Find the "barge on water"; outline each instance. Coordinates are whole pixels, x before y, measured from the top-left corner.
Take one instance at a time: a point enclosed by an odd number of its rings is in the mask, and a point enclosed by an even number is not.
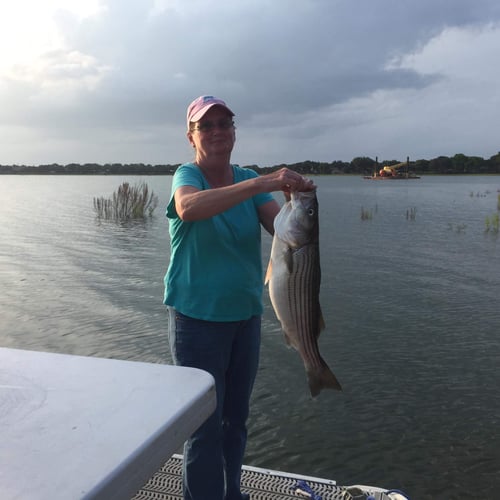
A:
[[[402,162],[390,165],[384,165],[379,171],[378,166],[378,158],[376,159],[375,170],[371,176],[365,176],[362,178],[369,180],[400,180],[421,179],[415,173],[410,171],[410,162],[408,156],[406,162]]]

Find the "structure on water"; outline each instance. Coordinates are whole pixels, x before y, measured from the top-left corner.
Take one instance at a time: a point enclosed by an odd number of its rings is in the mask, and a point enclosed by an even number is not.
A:
[[[378,156],[376,160],[374,172],[371,176],[364,176],[364,179],[373,180],[390,180],[413,179],[417,179],[421,178],[414,173],[415,172],[410,172],[410,162],[408,156],[406,162],[402,162],[392,165],[384,165],[379,171],[378,164]]]

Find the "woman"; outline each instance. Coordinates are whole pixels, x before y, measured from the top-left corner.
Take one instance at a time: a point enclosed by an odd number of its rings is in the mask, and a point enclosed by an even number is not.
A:
[[[240,477],[247,436],[246,421],[248,416],[250,397],[258,367],[263,279],[261,251],[261,225],[272,235],[274,219],[280,208],[270,193],[283,190],[288,197],[291,190],[312,190],[315,184],[287,168],[260,177],[252,170],[232,165],[230,160],[235,140],[234,114],[224,101],[212,96],[201,96],[190,104],[187,111],[187,137],[195,152],[195,161],[180,166],[173,177],[171,198],[167,210],[171,243],[171,257],[165,280],[165,300],[169,313],[169,340],[174,362],[179,365],[200,368],[212,374],[216,383],[217,406],[215,412],[186,443],[184,448],[183,487],[185,500],[242,500],[249,496],[240,492]]]

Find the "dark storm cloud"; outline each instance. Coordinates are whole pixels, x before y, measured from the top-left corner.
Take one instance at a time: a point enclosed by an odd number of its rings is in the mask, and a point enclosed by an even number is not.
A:
[[[328,116],[330,108],[371,97],[378,92],[423,91],[447,78],[439,68],[423,73],[400,62],[410,54],[418,54],[432,39],[450,28],[483,27],[500,20],[500,8],[497,0],[424,0],[368,0],[238,1],[174,0],[140,1],[108,0],[102,2],[103,9],[96,15],[81,19],[65,10],[58,11],[54,18],[65,42],[64,47],[41,58],[40,66],[30,78],[4,77],[2,91],[7,104],[0,116],[0,123],[39,127],[41,134],[85,140],[83,130],[94,138],[102,132],[103,137],[173,127],[182,127],[186,105],[199,94],[209,93],[221,96],[233,106],[239,123],[248,127],[265,125],[278,131],[284,122],[298,125],[287,130],[288,136],[313,137],[321,130],[335,125]],[[368,112],[356,115],[362,125],[372,119]],[[317,120],[305,128],[304,118],[317,112]],[[179,151],[171,149],[174,161],[179,161]]]
[[[107,2],[108,8],[103,17],[88,20],[73,32],[71,42],[76,49],[96,57],[102,64],[112,66],[113,70],[98,91],[87,97],[96,100],[96,109],[101,111],[106,103],[111,112],[107,117],[130,115],[130,119],[161,121],[181,112],[189,100],[204,92],[219,92],[229,100],[238,102],[239,114],[246,117],[261,113],[284,111],[298,113],[333,104],[380,89],[420,88],[432,82],[438,75],[424,77],[411,70],[384,69],[390,60],[417,48],[445,27],[481,23],[499,17],[499,8],[496,2],[444,1],[420,2],[394,0],[373,2],[322,1],[261,3],[256,1],[231,3],[194,2],[182,4],[182,12],[171,9],[152,15],[149,3],[116,1]]]

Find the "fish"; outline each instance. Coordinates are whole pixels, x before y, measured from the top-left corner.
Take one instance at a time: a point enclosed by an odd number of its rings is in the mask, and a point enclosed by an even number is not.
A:
[[[294,191],[290,192],[290,200],[284,203],[274,221],[274,233],[269,262],[265,279],[273,309],[280,323],[287,344],[295,349],[302,359],[306,371],[309,388],[312,397],[317,396],[321,390],[326,388],[342,390],[340,383],[320,354],[318,340],[320,333],[325,327],[319,299],[321,277],[319,239],[319,208],[316,190],[302,192]]]

